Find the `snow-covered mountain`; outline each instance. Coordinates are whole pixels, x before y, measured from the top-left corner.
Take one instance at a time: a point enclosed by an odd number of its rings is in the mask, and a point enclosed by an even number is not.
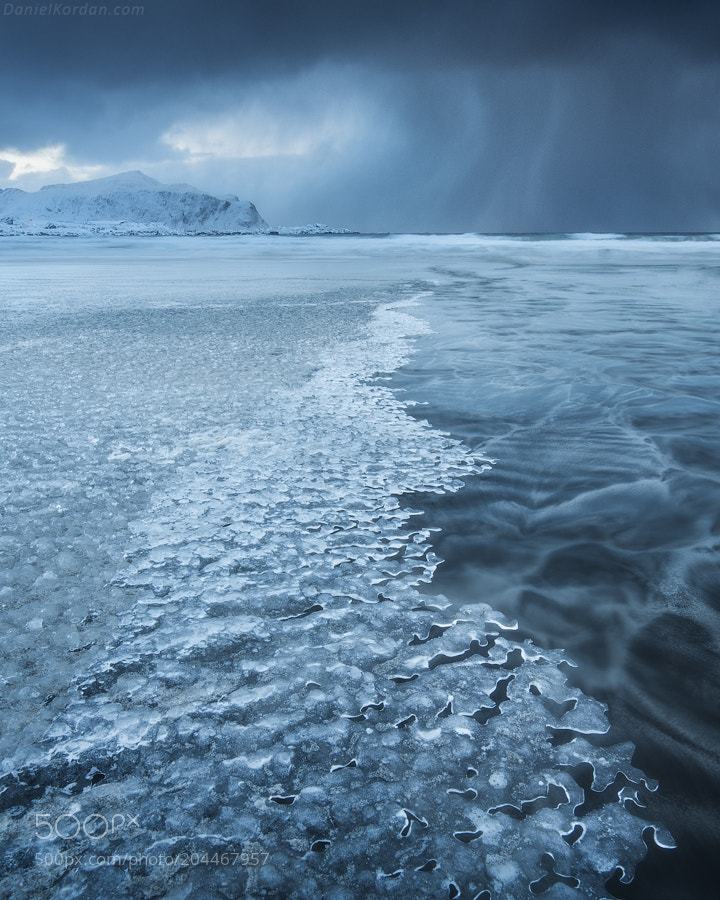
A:
[[[13,188],[0,190],[0,234],[186,234],[209,233],[268,233],[269,227],[252,203],[233,197],[218,198],[186,184],[166,185],[138,171],[133,171],[94,180],[64,184],[48,185],[33,193]]]
[[[277,230],[272,232],[284,236],[308,236],[331,235],[348,235],[357,233],[347,228],[341,227],[335,227],[319,223],[314,223],[301,226],[280,226]]]

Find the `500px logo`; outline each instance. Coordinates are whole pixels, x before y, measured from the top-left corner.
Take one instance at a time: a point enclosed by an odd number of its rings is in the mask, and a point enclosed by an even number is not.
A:
[[[93,840],[98,840],[131,827],[140,828],[137,817],[130,814],[113,814],[110,818],[94,812],[82,819],[73,814],[65,813],[53,818],[48,814],[35,813],[36,836],[41,840],[49,840],[57,838],[68,839],[83,837]]]

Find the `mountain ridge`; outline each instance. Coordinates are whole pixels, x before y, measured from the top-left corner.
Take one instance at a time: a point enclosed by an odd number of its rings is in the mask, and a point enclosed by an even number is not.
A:
[[[85,181],[47,185],[32,193],[18,188],[0,189],[0,233],[31,234],[53,233],[106,234],[264,234],[271,230],[251,201],[243,201],[234,196],[221,198],[187,184],[165,184],[137,170]]]

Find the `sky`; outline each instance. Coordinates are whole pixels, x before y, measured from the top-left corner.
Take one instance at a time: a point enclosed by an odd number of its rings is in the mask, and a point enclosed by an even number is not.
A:
[[[136,168],[166,182],[188,182],[207,191],[250,199],[271,224],[329,223],[366,231],[720,231],[720,3],[701,0],[383,0],[128,0],[125,7],[114,0],[2,2],[0,11],[0,186],[35,190],[44,184],[85,179]]]

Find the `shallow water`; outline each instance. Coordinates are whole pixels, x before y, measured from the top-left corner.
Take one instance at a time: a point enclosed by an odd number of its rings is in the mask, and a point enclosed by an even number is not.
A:
[[[421,311],[433,329],[402,374],[401,383],[428,405],[422,409],[431,422],[497,459],[491,477],[474,482],[452,498],[421,498],[430,525],[441,528],[434,542],[445,564],[438,569],[433,586],[459,602],[476,597],[511,616],[542,646],[563,646],[579,664],[573,680],[587,692],[610,703],[610,721],[637,744],[636,761],[663,784],[649,805],[679,840],[677,853],[651,855],[628,895],[640,897],[707,896],[707,881],[717,872],[720,723],[717,714],[720,667],[718,651],[720,492],[720,255],[714,243],[624,240],[605,242],[500,242],[438,273],[440,283]]]
[[[715,314],[718,253],[710,242],[606,241],[517,241],[454,237],[3,242],[0,266],[4,321],[0,339],[3,501],[1,611],[8,649],[3,660],[2,804],[8,830],[0,884],[13,895],[313,895],[334,888],[336,895],[591,896],[644,892],[677,871],[673,896],[681,896],[714,835],[703,805],[713,782],[712,677],[717,668],[710,554],[717,531]],[[180,864],[176,856],[244,851],[246,862]],[[634,885],[625,886],[646,849],[652,852]],[[97,864],[98,851],[123,857],[112,865]],[[247,846],[259,847],[263,865],[248,861]],[[603,708],[593,697],[610,701],[611,734]],[[98,822],[119,826],[99,835]]]

